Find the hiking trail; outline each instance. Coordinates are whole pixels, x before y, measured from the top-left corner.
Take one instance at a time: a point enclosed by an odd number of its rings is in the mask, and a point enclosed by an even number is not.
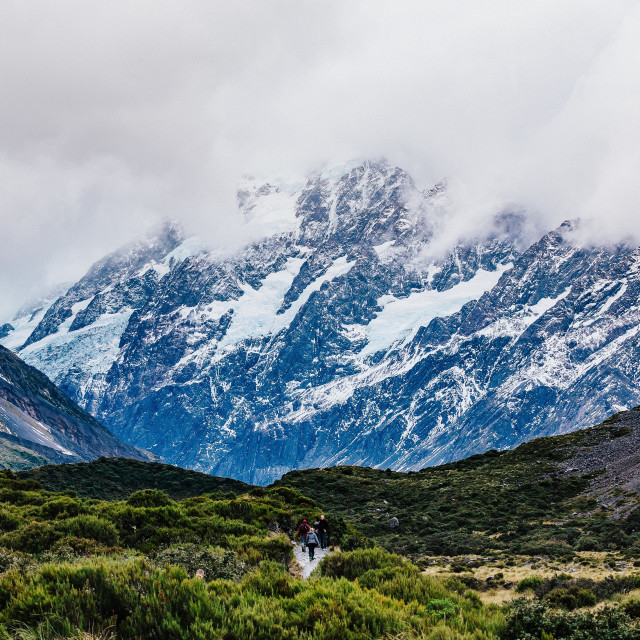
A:
[[[323,549],[317,547],[315,551],[315,556],[313,561],[309,560],[308,550],[303,552],[300,543],[294,543],[294,551],[295,557],[302,570],[302,579],[308,579],[311,573],[319,564],[324,557],[332,553],[329,548]]]

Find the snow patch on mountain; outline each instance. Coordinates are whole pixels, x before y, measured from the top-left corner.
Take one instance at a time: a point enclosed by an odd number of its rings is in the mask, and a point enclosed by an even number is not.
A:
[[[304,258],[288,258],[285,269],[269,274],[261,283],[260,287],[255,289],[249,284],[240,283],[243,294],[231,307],[233,314],[231,323],[225,335],[218,345],[217,358],[221,358],[225,350],[233,347],[239,343],[252,338],[268,335],[273,332],[275,315],[300,268],[304,262]]]
[[[499,267],[494,271],[478,270],[472,278],[444,291],[428,290],[411,293],[408,297],[399,298],[387,294],[378,299],[378,305],[384,307],[367,326],[365,333],[367,344],[359,353],[362,358],[399,345],[405,345],[413,339],[420,327],[427,326],[431,320],[437,317],[444,317],[454,314],[470,301],[479,299],[481,295],[495,286],[504,272],[514,266],[510,263]]]
[[[24,348],[20,354],[24,361],[42,371],[56,383],[66,373],[73,370],[81,370],[89,375],[105,374],[109,369],[118,355],[120,339],[132,313],[132,309],[125,309],[113,314],[104,314],[90,325],[71,332],[69,330],[75,315],[65,320],[60,326],[58,331]]]
[[[35,328],[40,322],[53,302],[53,300],[46,305],[33,313],[28,314],[14,319],[11,324],[14,328],[8,335],[0,340],[1,345],[13,351],[17,351],[22,344],[24,343]]]
[[[504,337],[517,338],[542,316],[559,302],[567,297],[571,291],[571,286],[563,291],[560,295],[552,298],[548,297],[542,298],[533,305],[524,305],[518,310],[514,307],[510,315],[501,317],[494,322],[478,331],[477,335],[494,339],[500,337]]]

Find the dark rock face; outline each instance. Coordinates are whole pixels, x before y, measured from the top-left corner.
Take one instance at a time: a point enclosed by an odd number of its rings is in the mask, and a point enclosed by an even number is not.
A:
[[[73,462],[94,459],[101,456],[118,456],[147,460],[153,457],[120,441],[104,427],[61,392],[44,374],[27,365],[10,351],[0,346],[0,449],[7,448],[15,452],[34,454],[40,462]]]
[[[581,247],[573,242],[570,223],[533,240],[524,215],[502,211],[480,237],[461,242],[444,253],[431,249],[447,211],[446,186],[419,193],[408,173],[382,163],[363,163],[337,177],[318,173],[294,193],[272,184],[243,187],[238,197],[246,218],[255,222],[265,209],[289,207],[288,224],[231,256],[204,251],[173,227],[100,262],[51,307],[27,341],[20,355],[49,374],[64,390],[124,440],[150,450],[175,464],[264,485],[291,469],[339,464],[361,464],[407,470],[447,461],[490,449],[510,447],[532,437],[572,430],[598,422],[612,412],[640,403],[639,332],[640,251],[632,247]]]
[[[4,338],[10,334],[14,329],[14,328],[10,323],[6,323],[2,325],[0,325],[0,339]]]

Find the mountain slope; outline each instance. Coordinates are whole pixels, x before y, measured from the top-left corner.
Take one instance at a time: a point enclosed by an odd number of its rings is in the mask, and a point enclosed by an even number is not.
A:
[[[101,456],[117,456],[150,459],[147,453],[120,441],[103,426],[68,398],[42,373],[20,360],[15,354],[0,346],[0,462],[7,467],[20,468],[53,462],[70,462],[92,459]]]
[[[617,550],[635,557],[640,553],[640,407],[614,416],[598,426],[564,435],[536,439],[509,451],[492,451],[456,462],[408,473],[349,466],[289,472],[273,485],[295,488],[353,524],[361,531],[390,550],[414,556],[505,553],[527,555],[570,556],[579,551]],[[391,518],[397,518],[399,523],[395,528],[389,526]]]
[[[161,463],[119,458],[100,458],[93,461],[73,464],[40,466],[19,472],[20,478],[35,480],[46,490],[60,492],[71,490],[76,492],[79,496],[103,500],[123,500],[136,491],[144,489],[156,489],[165,493],[173,500],[220,492],[242,494],[248,492],[253,486],[232,479],[216,477]]]
[[[445,184],[420,192],[407,172],[382,162],[370,163],[312,175],[303,186],[248,182],[239,191],[240,208],[251,227],[262,229],[264,237],[231,254],[209,251],[170,225],[146,240],[107,257],[48,308],[20,351],[21,356],[48,374],[66,392],[124,440],[155,452],[171,463],[260,484],[269,483],[291,469],[342,464],[356,464],[407,470],[457,459],[486,449],[511,447],[535,436],[576,430],[640,402],[638,323],[639,251],[633,247],[581,246],[570,222],[533,240],[530,222],[519,212],[498,212],[486,229],[442,251],[439,233],[452,213]]]

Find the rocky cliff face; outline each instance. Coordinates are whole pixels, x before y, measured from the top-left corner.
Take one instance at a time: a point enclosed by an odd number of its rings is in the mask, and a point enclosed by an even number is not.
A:
[[[256,483],[268,483],[290,469],[349,463],[410,470],[493,448],[509,447],[534,436],[572,430],[597,422],[616,410],[638,404],[637,336],[638,250],[630,247],[584,248],[572,243],[569,223],[530,243],[524,216],[502,211],[482,234],[436,254],[432,246],[448,207],[444,185],[419,193],[408,173],[384,163],[366,163],[343,171],[313,174],[302,188],[287,190],[275,184],[246,183],[239,191],[240,208],[247,219],[271,231],[230,257],[204,250],[194,239],[184,239],[173,225],[153,237],[106,258],[50,306],[26,339],[20,355],[50,375],[62,388],[124,440],[153,451],[172,463]],[[27,318],[11,321],[19,332]]]
[[[27,365],[12,352],[0,346],[0,464],[14,468],[23,468],[39,464],[87,461],[103,456],[113,456],[150,460],[155,457],[120,441],[104,427],[67,397],[39,371]]]

